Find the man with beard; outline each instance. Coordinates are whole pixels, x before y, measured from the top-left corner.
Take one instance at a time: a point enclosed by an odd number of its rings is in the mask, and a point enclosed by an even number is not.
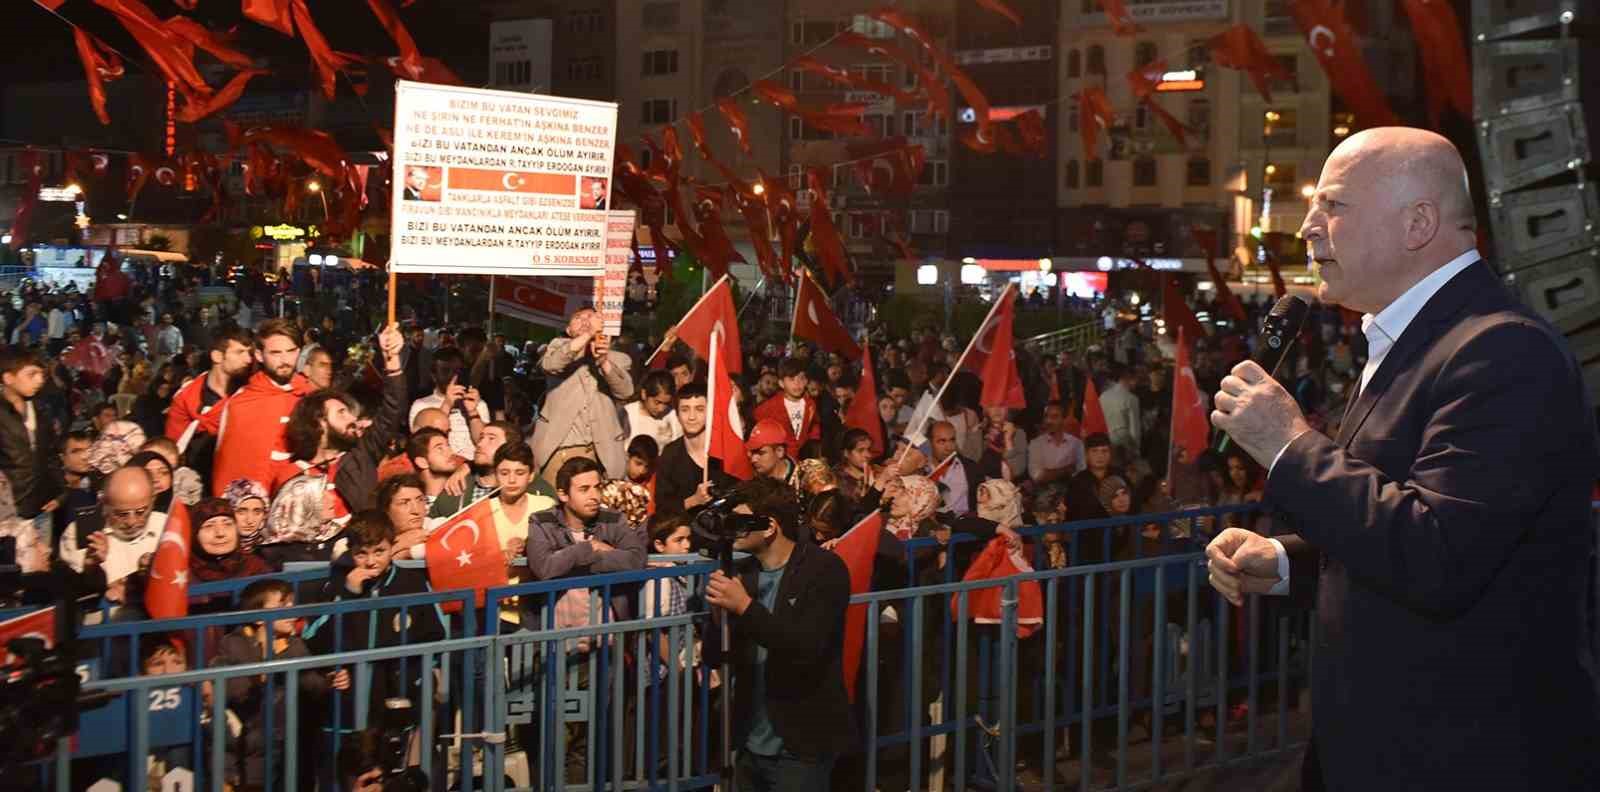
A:
[[[292,323],[279,319],[269,319],[256,328],[254,359],[262,367],[222,406],[211,483],[212,493],[218,495],[232,480],[247,479],[266,486],[272,484],[273,463],[290,459],[285,428],[291,412],[310,388],[303,378],[296,379],[294,372],[302,342],[301,332]]]
[[[488,495],[500,485],[498,474],[498,452],[513,438],[519,438],[519,431],[513,424],[503,421],[497,421],[485,426],[475,445],[469,480],[472,488],[466,503],[472,503]]]
[[[464,461],[451,451],[447,434],[433,429],[426,429],[412,434],[406,444],[406,455],[418,473],[429,507],[428,514],[430,522],[453,515],[471,502],[468,498],[469,490],[462,486],[455,492],[446,492],[446,486],[451,479],[464,471]]]
[[[216,440],[224,405],[237,389],[237,383],[249,372],[252,365],[252,337],[242,329],[229,327],[220,331],[213,337],[209,353],[211,365],[204,375],[194,377],[182,385],[174,395],[168,411],[164,435],[179,444],[184,453],[187,466],[205,473],[211,472],[213,468]]]
[[[83,515],[70,524],[60,539],[58,557],[76,572],[83,572],[85,564],[100,563],[108,585],[105,596],[108,601],[121,604],[125,603],[126,578],[138,570],[142,556],[155,553],[167,516],[154,510],[155,492],[150,475],[143,467],[121,467],[107,477],[100,509]]]
[[[657,465],[657,514],[664,515],[680,513],[710,501],[709,489],[732,480],[723,473],[721,460],[709,460],[707,454],[709,437],[706,433],[707,396],[704,384],[696,381],[678,390],[676,413],[684,435],[667,444],[660,454]],[[711,465],[709,483],[701,483],[709,461]]]
[[[404,380],[400,357],[404,342],[397,325],[390,325],[379,336],[384,376],[383,400],[369,427],[364,430],[346,395],[331,391],[319,391],[299,400],[288,417],[287,436],[292,451],[288,463],[273,463],[274,475],[269,479],[273,493],[295,479],[304,477],[325,479],[333,520],[347,520],[350,514],[373,507],[378,486],[378,467],[391,441],[404,399]],[[317,546],[295,547],[309,543],[275,534],[271,552],[264,546],[262,552],[280,562],[292,560],[326,560],[328,547]]]

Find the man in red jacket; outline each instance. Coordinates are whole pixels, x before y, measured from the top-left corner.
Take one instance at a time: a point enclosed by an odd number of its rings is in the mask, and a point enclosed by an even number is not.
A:
[[[785,444],[789,460],[800,460],[800,448],[808,442],[821,439],[821,429],[815,400],[806,394],[809,381],[805,362],[795,358],[787,358],[782,361],[779,371],[781,391],[756,407],[753,416],[757,423],[765,419],[774,421],[784,427],[786,434]]]
[[[290,459],[285,433],[290,414],[302,396],[311,390],[304,378],[296,378],[295,369],[302,341],[299,329],[287,320],[269,319],[257,326],[254,355],[261,367],[222,408],[212,480],[212,492],[219,495],[234,481],[244,479],[259,483],[264,489],[272,483],[274,463]]]
[[[237,328],[229,328],[218,332],[213,338],[209,351],[211,366],[205,375],[189,379],[176,393],[167,412],[165,435],[186,450],[200,436],[215,436],[219,427],[224,403],[235,392],[237,381],[249,372],[252,365],[253,338],[247,331]]]

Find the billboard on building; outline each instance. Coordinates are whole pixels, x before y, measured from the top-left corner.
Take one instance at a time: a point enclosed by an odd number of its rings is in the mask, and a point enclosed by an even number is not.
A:
[[[490,27],[489,60],[490,88],[536,93],[548,93],[551,89],[552,20],[547,19],[515,19],[492,22]]]

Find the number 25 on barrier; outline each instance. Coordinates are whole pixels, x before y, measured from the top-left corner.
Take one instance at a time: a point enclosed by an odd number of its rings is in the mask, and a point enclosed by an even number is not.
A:
[[[174,687],[166,689],[149,691],[149,704],[148,711],[153,712],[178,709],[181,703],[181,688]]]

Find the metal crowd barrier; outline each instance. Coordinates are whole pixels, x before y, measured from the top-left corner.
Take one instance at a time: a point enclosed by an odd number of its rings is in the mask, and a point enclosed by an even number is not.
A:
[[[1309,616],[1265,614],[1255,597],[1238,613],[1203,583],[1203,529],[1217,518],[1252,514],[1253,507],[1232,507],[1024,529],[1035,559],[1034,571],[994,580],[954,581],[857,595],[850,602],[869,609],[856,712],[866,751],[839,758],[834,775],[839,789],[1064,786],[1149,786],[1210,768],[1262,759],[1297,747],[1288,712],[1310,669]],[[333,767],[350,734],[378,722],[375,702],[356,699],[352,724],[339,724],[340,703],[302,695],[301,674],[347,669],[360,681],[399,668],[400,680],[415,679],[414,761],[438,789],[638,790],[707,788],[717,783],[720,751],[713,680],[693,650],[697,639],[717,640],[703,606],[693,601],[685,614],[619,621],[607,605],[619,594],[637,609],[641,587],[652,586],[658,603],[673,579],[686,578],[696,593],[715,565],[700,560],[669,567],[491,589],[481,607],[468,591],[391,598],[379,607],[427,607],[455,600],[463,606],[446,641],[149,676],[89,679],[85,690],[118,694],[94,728],[124,735],[119,753],[96,759],[64,740],[56,758],[38,767],[37,789],[74,790],[101,774],[136,792],[148,788],[153,753],[200,789],[222,790],[224,762],[234,745],[224,691],[229,680],[259,678],[270,702],[281,689],[285,702],[251,725],[265,742],[265,790],[335,788]],[[204,642],[203,627],[331,613],[348,616],[360,601],[159,622]],[[1129,558],[1088,558],[1060,569],[1050,569],[1038,536],[1061,532],[1074,560],[1094,532]],[[556,627],[561,598],[587,591],[589,625]],[[993,623],[973,621],[974,595],[1000,588]],[[137,622],[85,628],[85,638],[135,635]],[[1138,725],[1152,736],[1137,752],[1130,733]],[[1058,745],[1078,753],[1074,779]],[[1028,624],[1023,602],[1037,602],[1039,622]],[[1139,527],[1160,526],[1148,541]]]

